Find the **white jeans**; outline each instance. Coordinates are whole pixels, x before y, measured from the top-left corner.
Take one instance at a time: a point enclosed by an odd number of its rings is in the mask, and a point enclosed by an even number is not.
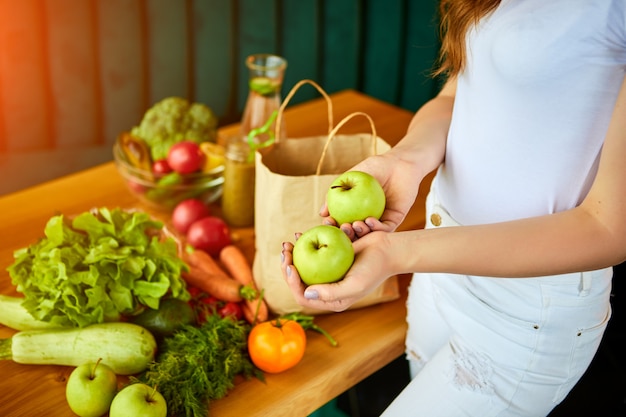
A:
[[[611,287],[612,268],[597,271],[536,278],[510,279],[442,274],[415,274],[410,285],[407,306],[408,329],[406,347],[413,379],[382,415],[386,417],[438,417],[545,416],[564,398],[584,373],[597,350],[611,313],[609,299]],[[427,220],[434,213],[436,226],[429,221],[427,227],[449,227],[458,225],[437,202],[432,192],[427,199]]]

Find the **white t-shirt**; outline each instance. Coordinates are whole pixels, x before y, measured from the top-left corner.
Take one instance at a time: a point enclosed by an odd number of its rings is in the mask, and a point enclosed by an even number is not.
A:
[[[618,92],[626,71],[626,0],[503,0],[499,7],[468,34],[467,69],[459,76],[452,123],[448,139],[445,161],[433,184],[441,203],[460,224],[490,223],[557,212],[575,207],[586,195],[596,174],[601,149]]]

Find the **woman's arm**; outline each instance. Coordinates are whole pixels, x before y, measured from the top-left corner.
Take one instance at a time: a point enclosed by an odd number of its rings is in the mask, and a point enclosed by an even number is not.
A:
[[[573,209],[550,215],[496,224],[424,230],[417,233],[399,233],[389,236],[391,246],[397,250],[411,248],[410,252],[394,255],[392,260],[413,259],[406,265],[395,264],[392,268],[395,272],[424,271],[438,271],[489,276],[523,277],[549,275],[598,269],[620,263],[626,259],[626,76],[621,87],[604,143],[597,175],[587,196],[579,206]]]
[[[446,82],[442,89],[436,97],[428,102],[417,111],[410,123],[404,138],[387,153],[399,159],[408,161],[421,169],[420,180],[437,168],[444,160],[447,138],[451,120],[453,107],[456,91],[456,78],[452,78]]]

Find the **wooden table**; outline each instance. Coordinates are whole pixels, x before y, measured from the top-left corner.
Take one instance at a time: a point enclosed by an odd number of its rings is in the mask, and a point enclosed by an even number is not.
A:
[[[309,341],[304,359],[294,368],[281,374],[267,376],[265,383],[256,380],[240,381],[227,397],[210,403],[211,417],[232,416],[305,416],[403,354],[406,327],[404,319],[407,275],[400,278],[402,297],[395,301],[348,312],[318,316],[315,321],[339,341],[339,347],[331,347],[323,336],[315,332],[309,332]],[[29,245],[41,237],[47,220],[58,213],[75,214],[97,207],[141,208],[166,221],[166,217],[141,206],[126,189],[112,162],[0,198],[0,293],[17,295],[6,270],[13,261],[13,251]],[[0,361],[0,415],[5,417],[45,415],[74,416],[65,401],[65,383],[73,368],[60,366],[22,365],[7,361]],[[411,118],[411,113],[353,91],[349,90],[332,95],[335,121],[354,111],[367,112],[375,122],[379,136],[394,144],[402,137]],[[324,134],[326,129],[325,101],[313,101],[290,107],[285,114],[290,137]],[[421,191],[419,199],[403,225],[403,229],[423,226],[425,192]],[[234,229],[233,234],[250,259],[254,256],[253,229]],[[368,132],[369,128],[364,119],[356,118],[341,130],[347,133]],[[221,128],[220,133],[226,136],[236,132],[237,125]],[[0,325],[0,337],[10,337],[15,331]]]

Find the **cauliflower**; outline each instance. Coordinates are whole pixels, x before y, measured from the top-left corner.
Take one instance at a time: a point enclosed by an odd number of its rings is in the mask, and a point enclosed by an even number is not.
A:
[[[178,97],[168,97],[158,102],[146,111],[140,124],[131,129],[130,135],[143,139],[149,147],[153,162],[166,158],[169,148],[175,143],[185,140],[189,140],[199,143],[208,141],[215,142],[218,119],[212,110],[204,104],[198,103],[191,103],[186,99]]]

